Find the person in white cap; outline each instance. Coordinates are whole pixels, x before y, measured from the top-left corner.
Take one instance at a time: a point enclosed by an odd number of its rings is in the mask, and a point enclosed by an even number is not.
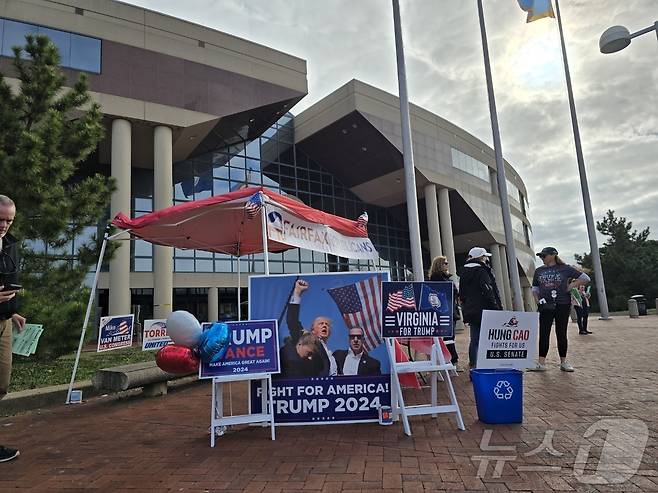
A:
[[[459,290],[459,297],[462,303],[462,310],[464,323],[468,324],[470,329],[469,360],[469,368],[475,368],[477,359],[482,314],[483,310],[503,310],[499,292],[495,278],[487,262],[491,254],[481,247],[473,247],[468,254],[468,259],[462,271]]]

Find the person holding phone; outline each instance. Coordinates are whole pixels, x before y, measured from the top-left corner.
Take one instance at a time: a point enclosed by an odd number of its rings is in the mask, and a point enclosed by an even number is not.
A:
[[[17,240],[12,236],[8,232],[15,218],[16,210],[14,202],[8,197],[0,194],[0,400],[7,394],[10,380],[12,365],[12,330],[14,325],[20,333],[23,329],[26,322],[25,318],[17,313],[17,296],[21,287],[18,283],[18,247]],[[16,458],[20,454],[18,450],[0,445],[0,462],[5,462]]]
[[[591,279],[586,274],[563,262],[558,255],[558,251],[553,247],[546,247],[540,252],[536,254],[543,262],[543,266],[538,267],[535,271],[532,286],[533,294],[538,305],[540,330],[539,335],[539,355],[537,365],[529,370],[534,371],[547,371],[546,359],[549,349],[549,340],[552,326],[554,322],[560,361],[560,370],[567,372],[573,372],[574,368],[567,360],[568,341],[567,336],[567,329],[571,307],[571,291],[589,283]]]

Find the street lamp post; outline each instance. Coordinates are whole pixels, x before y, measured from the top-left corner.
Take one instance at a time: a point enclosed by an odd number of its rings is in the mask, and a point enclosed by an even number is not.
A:
[[[630,44],[632,39],[641,35],[654,31],[655,31],[658,40],[658,21],[656,21],[653,26],[650,26],[634,33],[631,33],[625,26],[612,26],[602,33],[599,41],[599,45],[601,53],[608,54],[620,51],[625,48]]]
[[[407,215],[409,227],[412,267],[415,281],[422,281],[424,277],[419,220],[415,175],[415,168],[413,156],[412,141],[406,73],[402,35],[399,0],[392,0],[397,61],[401,122],[403,149],[403,156],[406,198],[407,202]]]

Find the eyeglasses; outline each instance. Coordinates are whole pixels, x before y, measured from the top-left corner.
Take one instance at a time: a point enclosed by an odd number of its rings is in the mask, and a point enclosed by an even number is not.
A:
[[[349,338],[352,339],[359,339],[359,340],[363,339],[363,335],[352,334],[354,335],[349,335]]]

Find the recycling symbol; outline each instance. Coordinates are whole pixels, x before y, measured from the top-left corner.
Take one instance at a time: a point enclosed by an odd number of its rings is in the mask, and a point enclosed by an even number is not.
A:
[[[504,380],[499,380],[493,390],[494,394],[497,399],[508,400],[512,397],[513,393],[513,389],[509,382]]]

